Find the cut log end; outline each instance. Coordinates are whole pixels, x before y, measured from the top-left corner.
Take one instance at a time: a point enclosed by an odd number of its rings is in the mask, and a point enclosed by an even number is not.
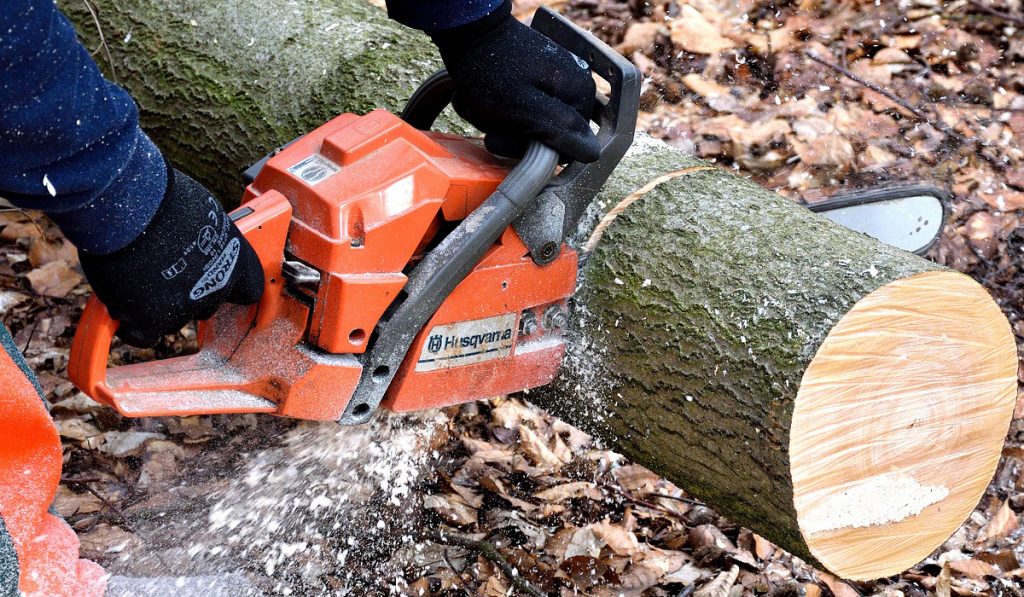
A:
[[[795,506],[801,531],[811,553],[830,570],[848,579],[872,579],[896,574],[919,562],[954,532],[972,512],[995,471],[1016,399],[1017,357],[1013,335],[1003,314],[981,286],[959,273],[933,270],[887,284],[859,301],[830,332],[804,373],[794,409],[789,447]]]

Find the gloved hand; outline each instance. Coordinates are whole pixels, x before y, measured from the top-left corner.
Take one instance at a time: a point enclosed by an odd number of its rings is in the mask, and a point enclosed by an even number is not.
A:
[[[453,106],[456,112],[484,133],[486,146],[493,153],[513,157],[522,155],[529,139],[539,140],[557,151],[565,158],[588,163],[598,159],[600,150],[597,140],[588,123],[595,104],[595,83],[585,62],[511,16],[511,3],[506,0],[497,10],[479,20],[459,27],[430,33],[456,86]]]
[[[95,293],[108,309],[112,317],[120,322],[117,335],[132,346],[145,347],[155,344],[162,335],[175,332],[190,321],[209,319],[225,301],[238,304],[250,304],[258,301],[263,291],[264,276],[258,257],[216,199],[199,183],[168,166],[168,186],[164,198],[147,228],[127,246],[111,254],[100,255],[80,252],[82,268]]]

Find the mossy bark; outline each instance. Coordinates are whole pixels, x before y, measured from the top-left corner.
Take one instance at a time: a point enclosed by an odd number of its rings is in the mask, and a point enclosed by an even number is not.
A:
[[[532,396],[569,422],[594,433],[629,457],[693,492],[737,522],[746,525],[798,555],[809,556],[796,522],[787,457],[789,424],[802,373],[831,328],[860,299],[881,285],[938,267],[841,228],[748,181],[717,169],[692,173],[659,185],[615,220],[583,270],[575,344],[555,391]],[[171,159],[230,202],[240,194],[239,172],[266,152],[344,111],[363,112],[375,107],[398,109],[417,83],[440,65],[427,39],[386,19],[384,13],[360,0],[250,0],[204,1],[100,0],[98,17],[112,60],[102,50],[95,54],[108,73],[137,97],[144,125]],[[643,138],[628,155],[600,195],[590,221],[657,176],[700,163],[660,143]],[[82,2],[61,2],[90,47],[98,47],[97,25]]]
[[[720,169],[695,171],[657,186],[614,220],[581,271],[576,323],[566,368],[554,388],[531,398],[551,412],[607,441],[613,448],[699,496],[734,521],[752,529],[794,553],[813,561],[800,534],[794,507],[788,456],[790,420],[803,373],[829,331],[863,297],[888,283],[941,267],[840,227],[778,195]],[[634,147],[597,201],[609,208],[654,177],[700,163],[663,145],[647,142]]]

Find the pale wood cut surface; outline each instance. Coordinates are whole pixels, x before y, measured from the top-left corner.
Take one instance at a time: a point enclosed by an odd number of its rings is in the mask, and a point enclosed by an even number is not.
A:
[[[790,443],[794,500],[802,533],[813,555],[829,568],[847,578],[864,579],[893,575],[917,563],[960,526],[976,505],[995,470],[1016,398],[1017,358],[1011,331],[1004,316],[982,287],[962,274],[935,270],[893,282],[862,298],[828,335],[804,375],[795,406]]]

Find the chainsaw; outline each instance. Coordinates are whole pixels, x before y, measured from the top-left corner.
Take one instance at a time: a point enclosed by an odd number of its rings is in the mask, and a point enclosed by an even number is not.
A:
[[[447,406],[546,385],[554,379],[564,357],[568,302],[575,290],[578,255],[565,241],[633,141],[642,77],[630,62],[556,13],[541,7],[531,27],[587,62],[611,90],[598,96],[594,118],[602,154],[594,164],[571,163],[557,171],[558,153],[534,141],[515,165],[489,154],[476,140],[429,130],[453,97],[454,85],[443,70],[417,88],[399,117],[381,109],[360,116],[345,113],[275,151],[249,169],[242,204],[229,215],[257,252],[266,277],[263,298],[254,306],[226,305],[198,327],[199,350],[196,354],[108,368],[110,346],[118,325],[95,295],[88,300],[73,341],[68,369],[71,380],[89,396],[129,417],[241,413],[265,413],[302,419],[363,423],[379,408],[400,412]]]

